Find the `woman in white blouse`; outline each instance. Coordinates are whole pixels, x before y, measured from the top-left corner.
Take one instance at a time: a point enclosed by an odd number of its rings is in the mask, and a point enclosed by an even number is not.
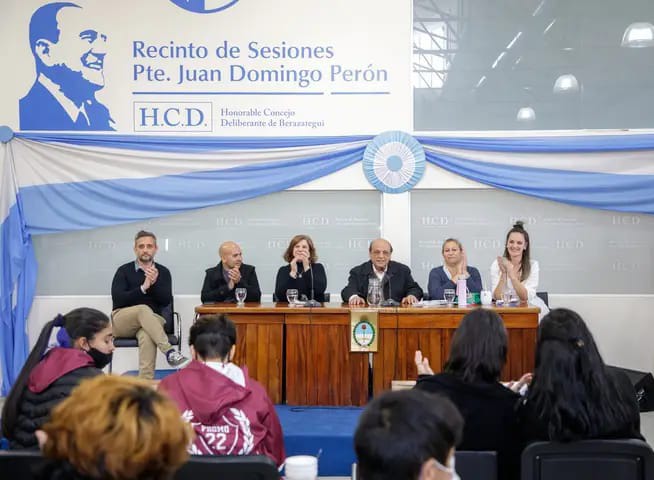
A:
[[[507,234],[505,249],[503,256],[498,256],[491,266],[491,280],[494,299],[501,299],[505,290],[514,290],[521,302],[527,302],[541,308],[540,318],[549,311],[545,304],[536,294],[539,281],[539,265],[537,261],[530,259],[530,245],[529,236],[521,221],[517,221]]]

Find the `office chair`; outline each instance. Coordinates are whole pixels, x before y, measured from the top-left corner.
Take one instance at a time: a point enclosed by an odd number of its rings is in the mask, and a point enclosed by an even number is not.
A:
[[[279,480],[280,476],[274,462],[266,456],[191,456],[187,462],[173,476],[174,480],[220,479],[225,480]],[[3,478],[11,479],[32,480],[46,461],[39,450],[9,450],[0,452],[0,469]]]
[[[497,452],[493,451],[461,451],[457,450],[455,453],[456,465],[456,470],[462,480],[498,480]]]
[[[12,450],[0,451],[0,468],[2,478],[28,480],[35,478],[38,471],[46,461],[38,449],[33,450]]]
[[[539,291],[541,292],[536,292],[536,296],[540,298],[543,301],[547,307],[549,307],[548,296],[548,292],[544,291]]]
[[[174,311],[174,306],[173,299],[171,299],[171,303],[162,309],[161,316],[165,319],[164,330],[167,335],[170,344],[177,347],[177,350],[181,352],[182,339],[181,322],[181,318],[178,312]],[[114,337],[114,346],[117,348],[134,348],[138,347],[138,341],[136,337]],[[112,363],[109,364],[109,372],[112,373]]]
[[[199,456],[193,455],[189,459],[174,475],[174,480],[195,480],[202,479],[241,480],[279,480],[280,475],[274,462],[269,458],[265,456]]]
[[[539,442],[528,445],[521,456],[521,480],[654,480],[654,453],[649,445],[642,440],[632,439],[614,440],[588,440],[565,443],[555,442]]]

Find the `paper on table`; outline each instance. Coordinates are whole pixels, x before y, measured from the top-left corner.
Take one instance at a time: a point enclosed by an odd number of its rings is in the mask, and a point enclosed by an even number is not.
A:
[[[447,305],[447,301],[440,299],[442,300],[422,300],[418,302],[413,304],[414,307],[427,307],[440,306]]]

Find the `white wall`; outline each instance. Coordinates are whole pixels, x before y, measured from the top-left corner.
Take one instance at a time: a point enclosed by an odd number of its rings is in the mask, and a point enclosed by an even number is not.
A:
[[[550,295],[550,307],[566,307],[577,311],[585,320],[594,336],[606,363],[623,367],[650,372],[654,371],[654,349],[651,342],[654,337],[654,322],[652,322],[652,313],[654,309],[654,295],[560,295]]]

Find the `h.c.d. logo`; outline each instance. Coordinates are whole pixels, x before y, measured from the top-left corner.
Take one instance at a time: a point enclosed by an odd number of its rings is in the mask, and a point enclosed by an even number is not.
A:
[[[188,11],[196,13],[214,13],[229,8],[235,4],[240,0],[169,0],[174,4]]]

